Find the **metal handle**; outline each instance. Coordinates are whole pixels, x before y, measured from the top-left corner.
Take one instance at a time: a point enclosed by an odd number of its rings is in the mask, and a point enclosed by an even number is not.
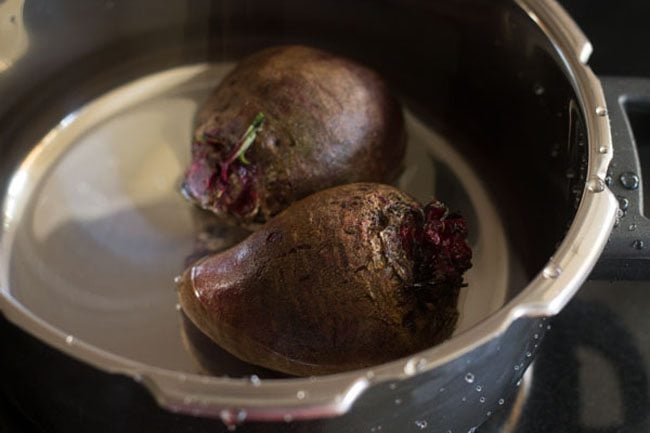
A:
[[[603,279],[630,280],[650,278],[650,221],[644,214],[642,172],[637,145],[628,114],[631,108],[636,112],[650,113],[650,79],[606,77],[601,79],[607,102],[614,147],[614,156],[609,168],[607,182],[611,190],[618,198],[620,207],[619,216],[603,253],[592,274],[592,278]]]

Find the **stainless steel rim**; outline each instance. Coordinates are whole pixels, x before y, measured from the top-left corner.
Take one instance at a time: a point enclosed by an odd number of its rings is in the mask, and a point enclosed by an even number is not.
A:
[[[82,342],[66,341],[66,336],[13,300],[6,290],[0,298],[0,307],[10,321],[62,351],[105,371],[130,375],[149,389],[160,405],[172,411],[234,419],[244,413],[249,420],[285,420],[336,416],[347,412],[359,395],[372,384],[390,380],[400,380],[437,367],[461,356],[501,334],[518,318],[526,316],[550,316],[558,313],[584,282],[604,247],[614,223],[618,203],[605,184],[606,171],[612,156],[611,136],[604,95],[599,81],[586,64],[592,49],[590,43],[564,10],[553,0],[514,0],[543,31],[555,47],[565,70],[575,90],[585,118],[589,152],[588,175],[583,197],[574,220],[564,240],[544,269],[519,295],[478,326],[441,345],[415,355],[370,369],[317,378],[270,380],[254,383],[245,379],[217,378],[184,374],[139,363],[98,349]]]

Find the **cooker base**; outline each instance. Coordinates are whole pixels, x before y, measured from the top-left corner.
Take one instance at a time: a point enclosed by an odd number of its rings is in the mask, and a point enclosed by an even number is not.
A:
[[[188,163],[195,110],[233,66],[233,62],[183,66],[148,75],[120,86],[66,116],[38,142],[13,177],[7,198],[9,219],[1,253],[5,287],[10,287],[10,297],[56,328],[66,344],[106,351],[141,363],[189,374],[269,377],[267,373],[251,367],[241,368],[226,354],[211,364],[219,366],[208,371],[197,358],[178,311],[174,277],[182,272],[189,257],[225,249],[247,234],[210,222],[183,199],[179,191],[179,182]],[[398,186],[424,203],[435,196],[467,218],[473,252],[473,267],[465,276],[466,287],[461,290],[459,305],[460,315],[456,333],[464,332],[500,308],[513,288],[525,287],[525,277],[509,249],[502,220],[481,180],[450,142],[406,110],[406,123],[409,142],[403,175],[398,179]]]

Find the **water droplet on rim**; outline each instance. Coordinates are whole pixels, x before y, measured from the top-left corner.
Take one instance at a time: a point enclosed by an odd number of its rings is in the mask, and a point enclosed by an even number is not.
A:
[[[643,250],[645,246],[643,240],[635,240],[632,244],[633,247],[638,250]]]
[[[415,423],[415,425],[421,429],[425,429],[426,428],[428,424],[426,420],[416,420]]]
[[[486,402],[486,398],[483,396],[482,395],[479,399],[480,403],[484,403]]]
[[[603,145],[599,147],[598,151],[600,154],[604,154],[608,153],[610,147]]]
[[[296,393],[296,397],[300,400],[304,399],[306,397],[307,393],[305,391],[301,390],[300,390]]]
[[[249,378],[250,383],[254,386],[260,386],[261,384],[261,379],[256,375],[251,375]]]
[[[482,387],[479,385],[478,384],[475,388],[477,392],[478,392],[482,391]]]
[[[503,405],[505,402],[506,401],[502,398],[498,400],[498,404],[500,405]]]
[[[597,177],[590,179],[587,184],[587,189],[591,192],[597,193],[600,192],[604,191],[606,187],[605,182],[601,179]]]
[[[526,355],[526,357],[530,358],[531,356],[532,358],[532,354],[531,352],[527,352]]]
[[[628,230],[631,231],[635,231],[637,229],[637,225],[635,224],[631,224],[628,226]]]
[[[68,335],[65,339],[66,344],[71,345],[73,344],[75,340],[74,336],[70,335]]]
[[[568,169],[565,173],[565,177],[568,179],[573,179],[576,175],[575,171],[572,169]]]
[[[179,275],[174,278],[174,283],[178,285],[179,284],[182,282],[182,276]]]
[[[422,358],[411,358],[406,364],[404,368],[404,372],[408,375],[413,375],[424,370],[427,365],[426,359]]]
[[[473,383],[475,379],[475,378],[474,374],[470,373],[467,373],[465,376],[465,381],[469,383]]]
[[[602,106],[598,106],[595,111],[598,116],[603,116],[603,117],[607,115],[607,110],[606,108]]]
[[[549,263],[543,270],[543,274],[542,272],[543,277],[549,279],[553,279],[557,278],[561,275],[562,271],[561,267],[560,266],[553,263]]]

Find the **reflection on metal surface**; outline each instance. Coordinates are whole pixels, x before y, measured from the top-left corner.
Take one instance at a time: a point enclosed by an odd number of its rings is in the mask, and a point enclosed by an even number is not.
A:
[[[24,0],[6,0],[0,3],[0,73],[10,68],[27,50],[29,44],[28,37],[23,20],[23,12]]]
[[[196,372],[196,364],[184,348],[179,330],[173,279],[184,267],[187,254],[193,254],[194,233],[206,221],[194,221],[176,186],[186,162],[186,137],[191,136],[192,119],[201,98],[233,65],[216,63],[176,68],[141,78],[102,96],[61,120],[34,148],[15,173],[5,199],[3,244],[0,250],[0,273],[9,298],[50,323],[64,352],[89,361],[90,354],[110,352],[124,359],[168,369],[188,376]],[[509,286],[524,283],[510,281],[511,266],[503,223],[478,176],[451,144],[408,111],[405,117],[410,139],[404,175],[399,182],[401,188],[422,200],[435,195],[462,212],[473,225],[474,268],[465,277],[469,285],[481,289],[461,291],[461,313],[457,333],[467,330],[502,306]],[[353,377],[333,394],[302,387],[309,395],[308,402],[329,400],[320,409],[331,414],[345,412],[368,384],[368,380]],[[151,380],[157,398],[166,406],[184,410],[183,398],[177,398],[175,384]],[[201,237],[198,247],[226,246],[210,237]],[[313,409],[306,408],[290,412],[294,419]],[[204,410],[216,411],[207,399]],[[293,404],[296,391],[291,391],[288,397]],[[270,387],[265,380],[260,389]],[[223,372],[233,377],[234,371]]]
[[[477,433],[513,433],[521,431],[522,421],[526,418],[525,409],[532,389],[534,385],[534,362],[527,370],[519,383],[517,390],[509,399],[509,402],[505,404],[503,411],[496,414],[494,418],[488,421],[477,429]],[[498,405],[503,405],[505,400],[501,399]]]
[[[514,431],[518,424],[523,412],[524,407],[529,395],[533,380],[533,375],[534,363],[528,369],[523,377],[519,390],[513,403],[509,414],[502,428],[501,433],[510,433]]]
[[[541,274],[530,284],[535,289],[528,290],[516,299],[517,305],[512,313],[513,317],[555,315],[566,305],[591,271],[604,247],[613,227],[618,204],[611,190],[591,191],[583,196],[571,227],[554,255],[554,260],[565,272],[557,279],[545,279]],[[547,0],[517,0],[517,4],[536,22],[555,46],[568,76],[577,93],[579,106],[584,115],[587,138],[588,153],[587,178],[603,182],[612,157],[611,148],[612,137],[607,116],[597,114],[596,109],[607,110],[604,94],[600,82],[586,63],[591,52],[591,44],[558,3]],[[592,225],[583,224],[587,219],[600,222]]]
[[[144,308],[134,312],[143,325],[170,315],[163,323],[174,323],[173,292],[171,301],[161,305],[162,312],[152,307],[159,299],[147,291],[171,284],[175,274],[182,271],[192,232],[188,206],[181,200],[175,185],[183,166],[185,137],[191,135],[191,122],[198,98],[232,66],[217,64],[178,68],[144,78],[119,89],[60,121],[31,152],[12,179],[5,201],[4,224],[8,233],[15,231],[17,236],[7,235],[1,252],[12,296],[57,327],[121,355],[147,362],[170,368],[182,366],[166,364],[165,356],[141,355],[142,345],[123,336],[109,344],[103,327],[95,336],[81,318],[100,306],[114,317],[114,308],[132,310],[139,305]],[[404,176],[399,180],[400,187],[422,201],[432,196],[440,197],[454,209],[459,209],[472,225],[473,266],[465,278],[468,285],[482,290],[461,290],[461,311],[456,333],[464,332],[497,310],[505,303],[510,267],[505,230],[479,178],[448,142],[407,111],[406,123],[410,141]],[[68,313],[60,317],[51,307],[55,295],[57,300],[67,299]],[[71,246],[76,250],[62,256],[59,252]],[[147,318],[145,311],[150,311],[153,317]]]
[[[138,162],[131,149],[147,150],[143,145],[129,146],[134,137],[109,141],[117,146],[107,146],[107,141],[88,135],[80,146],[41,146],[50,152],[70,150],[50,174],[50,180],[38,194],[21,194],[21,202],[39,197],[40,208],[31,210],[46,224],[34,224],[33,232],[27,218],[24,222],[16,217],[6,230],[15,232],[18,220],[23,227],[23,277],[43,279],[45,284],[58,284],[59,294],[76,302],[62,302],[66,309],[54,309],[55,303],[42,305],[51,298],[32,299],[60,321],[39,322],[18,304],[14,298],[22,288],[42,287],[23,278],[23,284],[12,285],[10,295],[0,298],[0,302],[12,303],[8,318],[59,349],[101,368],[136,375],[152,388],[158,401],[174,409],[190,412],[197,408],[191,403],[196,398],[205,404],[205,411],[232,406],[234,400],[246,406],[250,419],[278,419],[284,414],[306,414],[310,407],[320,410],[319,415],[336,415],[346,410],[366,384],[365,380],[354,376],[356,372],[311,382],[297,379],[290,386],[270,381],[254,389],[233,380],[217,379],[207,383],[200,382],[203,378],[178,372],[181,359],[172,362],[149,351],[139,341],[155,341],[143,337],[145,332],[164,330],[145,318],[144,313],[162,311],[154,317],[166,326],[175,321],[165,320],[166,314],[174,315],[172,291],[164,289],[173,279],[176,262],[174,242],[182,242],[181,236],[168,239],[157,230],[167,222],[178,223],[182,218],[170,218],[163,193],[165,182],[158,183],[145,168],[159,166],[160,159],[139,158],[144,164],[121,164],[118,157],[115,166],[135,176],[112,176],[110,151],[131,157],[123,162]],[[579,210],[575,225],[558,251],[554,263],[564,271],[555,278],[540,278],[532,282],[522,295],[479,327],[474,327],[447,344],[422,353],[429,369],[455,359],[493,338],[508,328],[516,317],[522,316],[555,314],[563,307],[587,276],[609,234],[617,205],[614,197],[591,191]],[[129,325],[128,330],[106,344],[107,351],[89,345],[82,332],[92,333],[88,323],[104,326],[107,321],[116,321],[120,318],[108,308],[103,308],[103,315],[91,314],[92,320],[75,322],[75,316],[69,313],[90,298],[101,298],[102,293],[91,293],[86,285],[76,292],[86,296],[72,296],[74,286],[51,277],[60,275],[62,267],[44,260],[38,269],[32,264],[45,249],[33,247],[48,241],[51,246],[63,240],[86,241],[87,249],[80,259],[88,259],[88,251],[102,253],[107,260],[96,260],[89,266],[82,260],[75,262],[59,252],[67,249],[51,248],[52,258],[65,262],[71,271],[70,275],[80,282],[89,276],[105,284],[111,279],[96,278],[102,269],[95,264],[100,262],[107,277],[128,277],[127,266],[113,267],[107,265],[121,256],[112,253],[120,251],[132,254],[126,263],[134,263],[137,257],[153,271],[145,274],[146,267],[131,267],[140,277],[136,289],[150,289],[156,286],[143,283],[145,277],[157,280],[157,271],[170,272],[161,279],[163,302],[152,302],[152,297],[142,296],[134,301],[133,285],[116,284],[110,295],[122,295],[130,303],[102,302],[99,307],[110,306],[127,314],[136,310],[129,323],[120,320],[119,325]],[[596,107],[605,107],[600,85],[589,69],[582,64],[586,59],[584,44],[574,44],[576,31],[570,20],[564,23],[548,6],[552,1],[519,0],[532,12],[557,49],[567,73],[577,93],[580,106],[586,113],[595,113]],[[612,149],[607,117],[588,115],[586,121],[590,149]],[[611,154],[589,151],[589,178],[604,176]],[[166,126],[179,122],[166,122],[160,110],[152,110],[133,120],[162,121],[160,128],[146,128],[144,122],[137,123],[138,129],[168,133]],[[402,379],[403,362],[397,361],[382,367],[375,380]],[[64,137],[78,130],[74,127],[85,123],[78,118],[56,134],[62,142],[81,144],[80,137]],[[92,183],[77,182],[85,177],[108,180],[100,185],[112,187],[107,191],[119,193],[123,201],[107,200],[106,190],[94,188]],[[66,214],[57,213],[56,218],[46,210],[62,210],[60,203],[51,208],[53,196],[46,188],[58,193],[61,198],[72,198]],[[148,246],[169,260],[167,267],[147,256],[138,257]],[[119,179],[136,179],[136,175],[151,182],[136,184],[152,186],[144,190],[129,183],[119,183]],[[130,127],[132,123],[118,123],[117,117],[94,132],[105,132],[110,126]],[[157,334],[161,348],[169,348],[170,332]],[[296,399],[294,385],[309,394],[309,399]],[[6,0],[0,6],[0,21],[8,4],[23,4]],[[138,342],[123,348],[126,337],[137,337]],[[172,168],[169,152],[159,154]],[[86,157],[88,162],[100,160],[103,164],[78,164]],[[38,292],[24,290],[22,301]],[[17,214],[20,203],[15,202],[9,215]],[[48,165],[42,169],[54,167],[55,158],[47,157]],[[582,230],[580,225],[588,218],[593,223]],[[75,331],[74,340],[60,329]],[[162,211],[167,218],[163,221],[156,218]],[[3,33],[0,37],[0,47],[7,40]],[[142,326],[131,326],[139,320],[146,323]],[[148,231],[128,230],[144,226]],[[120,273],[109,274],[110,269],[120,269]],[[126,349],[128,357],[116,349]],[[161,366],[157,363],[164,359],[168,364]],[[581,47],[576,55],[572,47]],[[101,338],[111,337],[103,331]],[[166,248],[152,248],[159,244]]]

